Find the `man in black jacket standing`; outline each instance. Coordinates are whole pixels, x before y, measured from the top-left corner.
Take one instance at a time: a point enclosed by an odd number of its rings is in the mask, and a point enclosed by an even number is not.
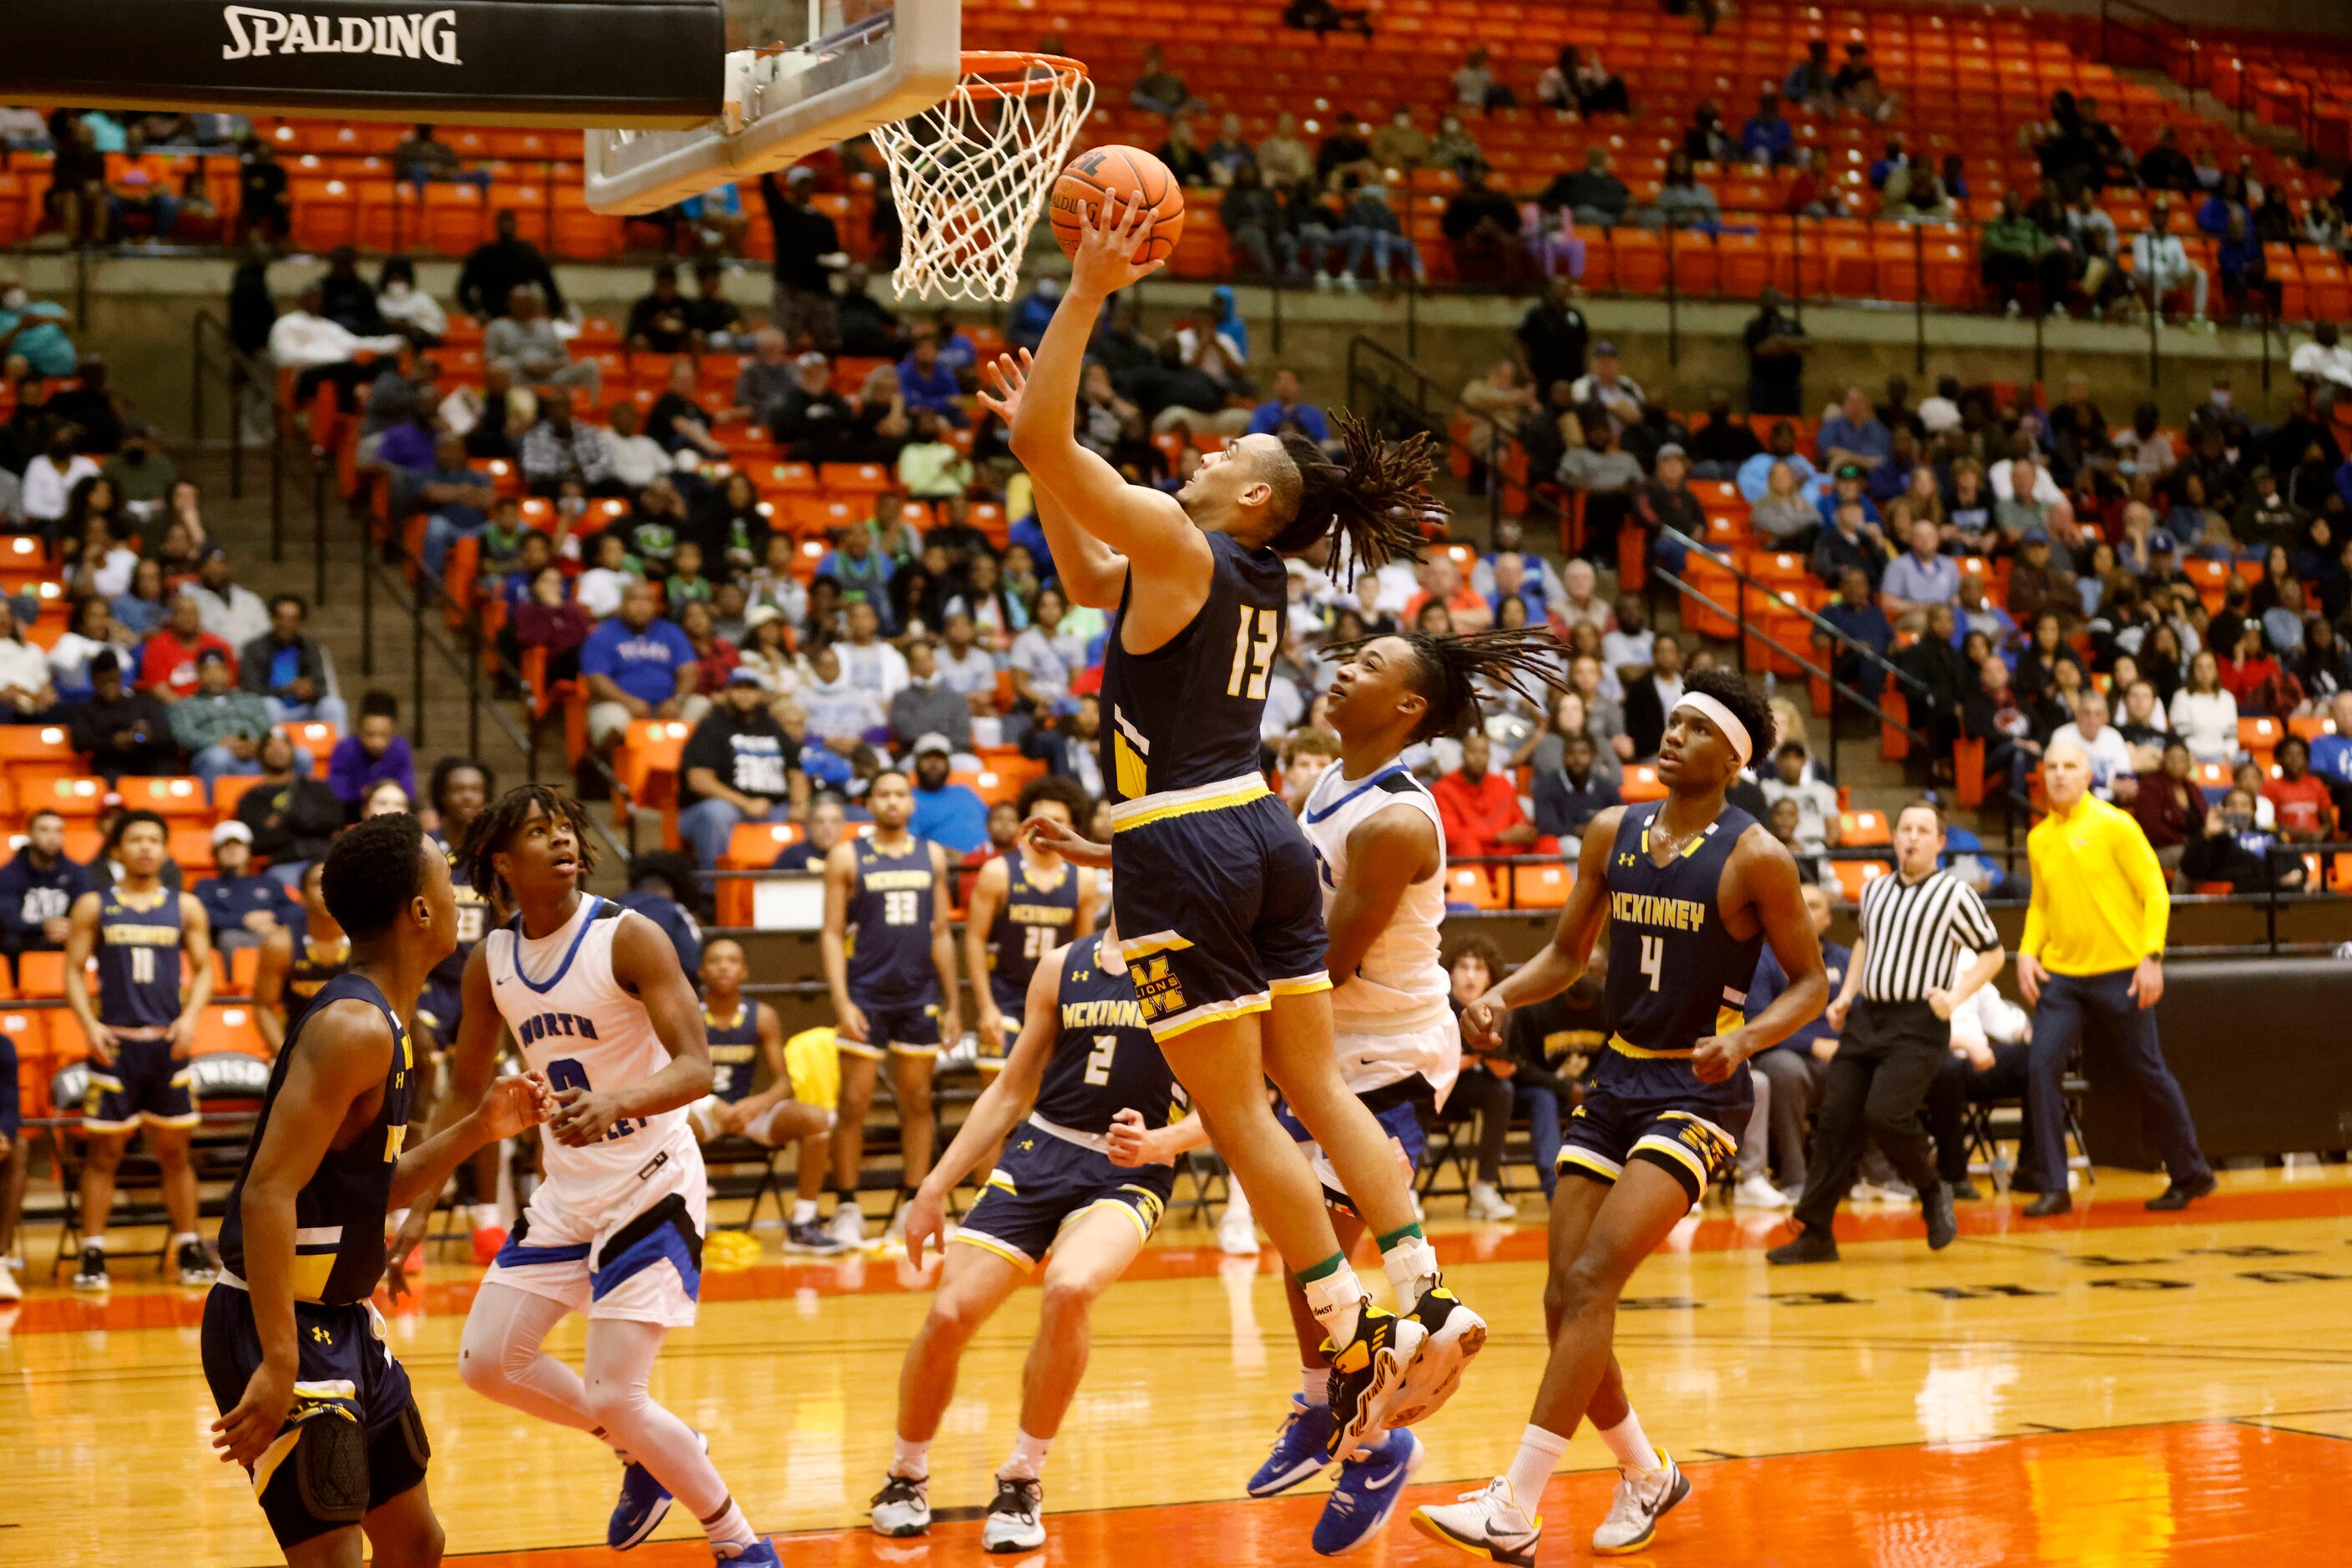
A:
[[[566,312],[566,304],[548,262],[535,245],[518,237],[516,214],[510,209],[501,209],[495,216],[495,238],[476,247],[467,258],[457,283],[457,298],[462,308],[483,322],[508,313],[509,300],[517,288],[534,284],[541,290],[550,317],[562,318]]]
[[[760,187],[772,228],[774,285],[772,320],[793,344],[805,338],[816,348],[830,353],[837,347],[838,332],[831,274],[848,261],[833,220],[813,205],[814,171],[795,165],[781,180],[772,173],[761,175]]]

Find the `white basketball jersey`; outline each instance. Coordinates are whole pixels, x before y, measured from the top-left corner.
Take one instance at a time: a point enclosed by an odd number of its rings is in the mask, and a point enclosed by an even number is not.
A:
[[[641,918],[602,898],[583,895],[572,919],[551,934],[533,940],[520,935],[519,918],[484,937],[495,999],[530,1068],[545,1075],[552,1089],[607,1089],[640,1081],[663,1068],[671,1059],[641,1001],[625,991],[614,977],[611,948],[623,921]],[[543,1126],[541,1139],[546,1179],[568,1205],[585,1210],[635,1207],[649,1171],[700,1160],[685,1108],[617,1121],[597,1143],[577,1148],[562,1144]]]
[[[1344,1077],[1350,1089],[1360,1093],[1419,1071],[1442,1089],[1453,1079],[1458,1061],[1458,1048],[1448,1061],[1432,1058],[1424,1042],[1452,1022],[1448,977],[1440,959],[1441,924],[1444,912],[1444,826],[1433,799],[1402,762],[1393,762],[1365,779],[1347,779],[1337,764],[1326,770],[1310,791],[1299,822],[1318,858],[1324,911],[1328,917],[1339,885],[1349,870],[1349,837],[1367,817],[1400,805],[1424,814],[1438,836],[1439,870],[1426,880],[1407,884],[1389,927],[1370,944],[1354,975],[1332,975],[1331,1005]]]

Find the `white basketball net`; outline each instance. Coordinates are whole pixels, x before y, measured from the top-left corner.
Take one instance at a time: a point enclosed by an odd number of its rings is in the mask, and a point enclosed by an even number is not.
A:
[[[920,115],[876,127],[871,135],[889,168],[891,192],[903,230],[901,258],[892,280],[900,296],[1009,302],[1014,296],[1026,242],[1093,98],[1091,80],[1077,62],[1049,56],[966,53],[964,76],[951,95]]]

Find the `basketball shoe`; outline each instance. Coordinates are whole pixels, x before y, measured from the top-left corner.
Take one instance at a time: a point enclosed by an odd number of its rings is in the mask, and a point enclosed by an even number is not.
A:
[[[1300,1395],[1293,1394],[1291,1410],[1285,1419],[1268,1458],[1251,1477],[1245,1489],[1250,1496],[1261,1498],[1276,1495],[1313,1477],[1328,1463],[1328,1455],[1335,1423],[1328,1405],[1309,1405]]]
[[[996,1479],[996,1492],[983,1520],[982,1544],[986,1552],[999,1553],[1036,1550],[1044,1545],[1047,1535],[1041,1519],[1042,1486],[1035,1479],[1010,1479],[999,1476]]]
[[[1332,1491],[1312,1533],[1311,1543],[1316,1553],[1330,1557],[1351,1552],[1371,1541],[1391,1518],[1423,1457],[1424,1447],[1411,1431],[1400,1430],[1388,1433],[1382,1440],[1342,1466],[1337,1488]]]
[[[884,1486],[871,1499],[870,1528],[877,1534],[891,1537],[908,1537],[927,1534],[931,1519],[928,1497],[928,1478],[908,1478],[892,1473],[886,1476]]]
[[[1533,1568],[1542,1529],[1540,1519],[1528,1513],[1516,1497],[1507,1478],[1497,1476],[1485,1489],[1463,1494],[1455,1503],[1418,1507],[1410,1519],[1414,1528],[1430,1538],[1514,1568]]]
[[[1343,1348],[1327,1339],[1320,1349],[1332,1366],[1328,1384],[1333,1426],[1328,1458],[1343,1460],[1360,1451],[1384,1426],[1403,1388],[1404,1374],[1425,1342],[1429,1331],[1417,1320],[1398,1317],[1364,1300],[1354,1338]]]
[[[672,1506],[673,1499],[668,1489],[641,1463],[626,1459],[619,1494],[608,1522],[608,1548],[616,1552],[630,1550],[645,1542],[660,1524]],[[708,1437],[697,1432],[696,1436],[707,1454],[709,1447]]]
[[[1425,1330],[1424,1340],[1405,1371],[1403,1384],[1384,1424],[1392,1426],[1412,1426],[1430,1416],[1452,1396],[1469,1361],[1482,1349],[1488,1332],[1486,1323],[1443,1285],[1434,1285],[1425,1291],[1406,1319]]]
[[[1609,1512],[1591,1537],[1594,1552],[1608,1555],[1635,1552],[1649,1544],[1655,1533],[1657,1521],[1690,1494],[1690,1482],[1669,1456],[1660,1449],[1656,1455],[1664,1468],[1644,1472],[1620,1465],[1620,1478]]]

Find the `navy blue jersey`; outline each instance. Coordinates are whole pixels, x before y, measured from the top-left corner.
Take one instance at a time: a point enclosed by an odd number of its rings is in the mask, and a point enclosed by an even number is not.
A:
[[[1149,1129],[1165,1126],[1175,1118],[1177,1088],[1171,1071],[1150,1033],[1129,972],[1107,973],[1100,965],[1098,933],[1071,943],[1063,957],[1056,998],[1060,1031],[1044,1072],[1032,1112],[1039,1119],[1085,1134],[1106,1135],[1118,1110],[1130,1107],[1141,1113]]]
[[[312,1000],[311,1013],[342,998],[362,1001],[380,1011],[395,1037],[378,1108],[371,1121],[344,1148],[329,1150],[296,1195],[296,1241],[292,1281],[296,1299],[332,1306],[365,1300],[384,1272],[385,1226],[393,1173],[406,1134],[415,1076],[411,1039],[373,981],[344,973],[326,982]],[[241,1194],[256,1151],[260,1148],[289,1065],[302,1047],[303,1026],[290,1027],[270,1075],[246,1161],[228,1195],[217,1243],[224,1268],[241,1278],[247,1274],[242,1238]]]
[[[1725,1084],[1701,1085],[1688,1061],[1698,1040],[1740,1026],[1763,943],[1762,931],[1740,940],[1727,930],[1718,903],[1724,865],[1754,817],[1729,804],[1663,868],[1649,854],[1650,828],[1665,802],[1627,807],[1620,823],[1608,868],[1610,935],[1606,998],[1615,1031],[1598,1081],[1628,1095],[1689,1098],[1724,1105],[1748,1103],[1753,1098],[1744,1063]]]
[[[1078,902],[1078,870],[1066,863],[1052,880],[1041,881],[1033,875],[1025,857],[1017,852],[1005,857],[1008,873],[1007,897],[987,932],[988,981],[998,1009],[1017,1016],[1024,1010],[1027,988],[1042,955],[1069,942],[1076,933]]]
[[[351,945],[347,936],[339,935],[331,942],[312,939],[308,931],[307,912],[298,909],[289,923],[293,952],[285,983],[284,1008],[289,1029],[312,1005],[328,983],[347,971]]]
[[[113,1027],[149,1028],[171,1025],[181,1010],[183,925],[179,893],[162,886],[145,895],[127,894],[118,885],[101,892],[97,950],[100,1022]]]
[[[1285,561],[1271,549],[1251,551],[1223,533],[1207,532],[1213,564],[1207,596],[1192,621],[1165,645],[1148,654],[1129,654],[1120,644],[1120,627],[1138,583],[1131,568],[1104,649],[1100,771],[1112,803],[1235,780],[1259,772],[1260,729],[1274,661],[1283,643],[1287,592]]]
[[[488,929],[492,911],[488,903],[471,886],[468,868],[460,860],[455,847],[436,834],[435,838],[449,862],[457,905],[457,943],[451,954],[437,963],[430,973],[430,980],[456,990],[461,988],[467,963],[474,947]]]
[[[862,1007],[867,999],[885,1004],[937,1001],[938,973],[932,954],[934,900],[939,896],[929,841],[912,837],[903,853],[884,855],[870,837],[855,842],[856,879],[846,907],[846,923],[853,936],[846,968],[847,988]]]
[[[751,1092],[758,1068],[759,1052],[756,1003],[745,997],[728,1016],[716,1015],[706,1004],[703,1012],[713,1068],[712,1095],[728,1103],[739,1102]]]

